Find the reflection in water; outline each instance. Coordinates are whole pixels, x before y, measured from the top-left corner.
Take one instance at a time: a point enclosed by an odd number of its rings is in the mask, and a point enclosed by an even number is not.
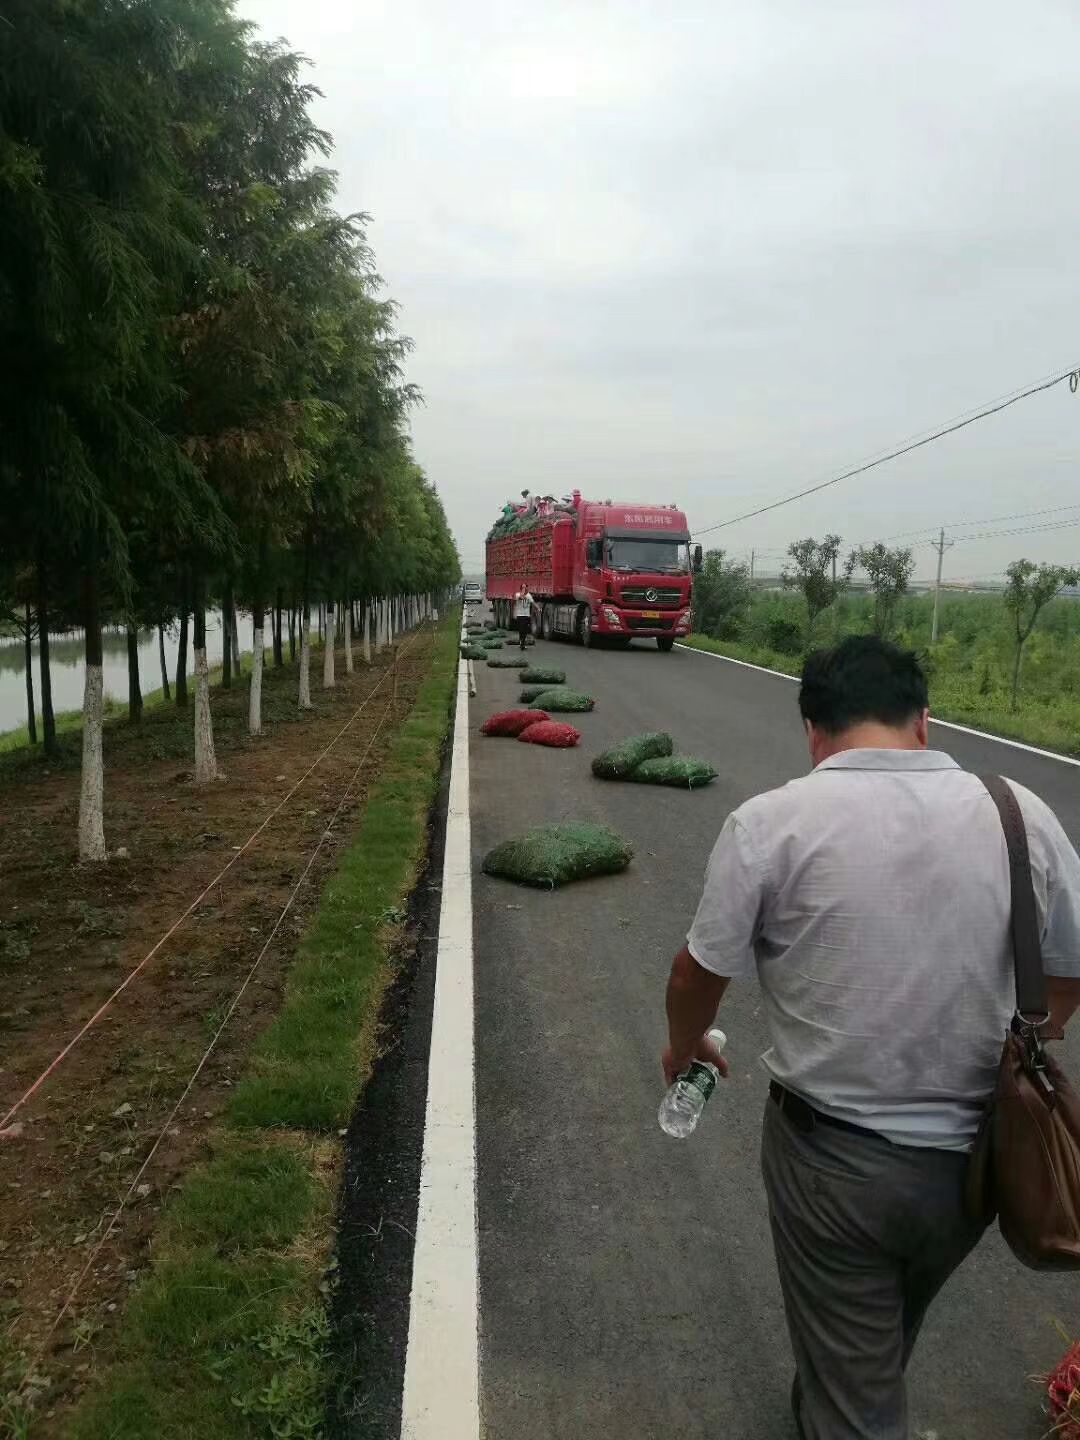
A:
[[[81,633],[50,638],[50,661],[54,711],[80,710],[83,697],[83,638]],[[0,732],[26,724],[25,672],[25,650],[22,641],[0,641]],[[113,630],[103,634],[104,694],[123,702],[127,700],[127,634]],[[139,632],[140,679],[144,695],[162,687],[157,632],[148,630]],[[221,614],[207,613],[207,649],[210,666],[220,663],[222,653]],[[171,686],[174,680],[179,637],[178,626],[165,631],[165,651]],[[35,700],[40,714],[40,670],[37,644],[33,648]],[[250,628],[240,616],[241,647],[250,650]],[[194,674],[194,662],[189,629],[188,674]]]

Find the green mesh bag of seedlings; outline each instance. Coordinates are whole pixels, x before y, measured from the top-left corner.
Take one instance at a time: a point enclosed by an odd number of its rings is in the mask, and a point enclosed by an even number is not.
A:
[[[629,738],[594,758],[592,762],[592,771],[595,776],[604,779],[623,779],[631,777],[631,772],[644,761],[655,758],[672,756],[674,748],[673,738],[665,732],[647,732]]]
[[[486,874],[541,888],[553,888],[575,880],[620,872],[630,864],[633,852],[629,843],[607,826],[593,823],[570,822],[534,828],[497,846],[484,857],[482,868]]]
[[[460,652],[463,659],[476,661],[488,659],[488,653],[486,649],[480,646],[474,645],[463,645]]]
[[[525,704],[531,704],[540,694],[562,693],[557,690],[553,692],[552,686],[547,683],[538,683],[524,686],[519,695],[519,700]]]
[[[495,638],[485,638],[480,643],[485,651],[495,650],[503,648],[503,640]]]
[[[523,658],[518,658],[502,656],[487,657],[487,665],[491,668],[514,669],[521,669],[527,666],[528,662]]]
[[[713,780],[718,772],[706,762],[695,757],[682,755],[670,755],[645,760],[630,772],[627,778],[636,783],[656,784],[690,789],[703,787]]]
[[[535,697],[538,708],[556,712],[578,712],[591,711],[596,703],[594,697],[568,688],[543,690]]]
[[[521,678],[524,682],[545,684],[549,686],[562,686],[566,680],[566,675],[564,671],[555,668],[535,667],[530,666],[523,673]]]
[[[484,626],[476,622],[468,622],[464,628],[469,635],[484,634]]]

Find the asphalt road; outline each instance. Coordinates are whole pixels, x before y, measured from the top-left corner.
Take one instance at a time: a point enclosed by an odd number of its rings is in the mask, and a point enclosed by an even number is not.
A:
[[[471,750],[477,1051],[477,1117],[482,1411],[487,1440],[782,1440],[793,1435],[787,1407],[791,1365],[756,1156],[767,1085],[757,1059],[768,1043],[755,984],[736,984],[723,1005],[733,1077],[714,1096],[699,1133],[688,1142],[671,1141],[657,1129],[665,978],[695,908],[707,854],[728,811],[749,796],[806,771],[808,763],[791,683],[692,652],[663,655],[644,643],[625,653],[542,642],[528,652],[599,696],[595,712],[572,719],[584,733],[579,750],[557,751],[478,736],[483,717],[516,701],[515,673],[478,667]],[[1065,1349],[1053,1319],[1080,1334],[1080,1290],[1076,1278],[1035,1276],[1015,1263],[995,1232],[953,1279],[925,1326],[910,1376],[916,1433],[935,1440],[1034,1440],[1046,1431],[1032,1375],[1051,1367]],[[627,873],[544,894],[481,876],[478,863],[490,846],[527,825],[567,819],[605,820],[633,841],[637,857]],[[681,749],[710,759],[720,773],[714,785],[694,793],[595,781],[588,770],[593,753],[628,734],[661,727],[674,733]],[[1080,840],[1080,770],[991,742],[937,730],[933,742],[973,770],[997,769],[1036,790],[1058,810],[1075,843]],[[1063,1056],[1080,1075],[1080,1027],[1076,1027]]]

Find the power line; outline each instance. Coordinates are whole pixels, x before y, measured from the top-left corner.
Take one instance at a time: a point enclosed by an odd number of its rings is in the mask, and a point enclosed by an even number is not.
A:
[[[1080,509],[1080,502],[1074,502],[1070,504],[1046,508],[1029,512],[1019,512],[1011,514],[952,522],[945,522],[945,529],[953,529],[969,525],[997,523],[1017,519],[1033,518],[1042,515],[1060,513],[1064,511]],[[898,532],[884,538],[884,542],[909,536],[922,535],[940,527],[929,525],[903,532]]]
[[[696,535],[706,534],[764,514],[831,487],[911,452],[1003,410],[1023,400],[1068,380],[1074,393],[1080,384],[1080,370],[1070,369],[988,404],[937,430],[851,468],[838,475],[754,510],[696,531]]]

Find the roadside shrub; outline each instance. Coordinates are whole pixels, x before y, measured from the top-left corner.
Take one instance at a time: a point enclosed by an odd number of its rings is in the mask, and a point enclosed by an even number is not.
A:
[[[671,756],[674,749],[673,737],[663,732],[648,732],[630,738],[594,758],[591,767],[594,775],[602,779],[625,779],[641,763],[651,758]]]
[[[632,846],[613,830],[602,824],[571,822],[535,828],[518,837],[507,840],[490,851],[483,861],[482,868],[485,874],[540,888],[553,888],[572,881],[599,875],[618,873],[629,865],[633,855]]]
[[[530,725],[520,732],[517,739],[524,742],[559,748],[568,748],[578,745],[582,733],[568,723],[547,720]]]

